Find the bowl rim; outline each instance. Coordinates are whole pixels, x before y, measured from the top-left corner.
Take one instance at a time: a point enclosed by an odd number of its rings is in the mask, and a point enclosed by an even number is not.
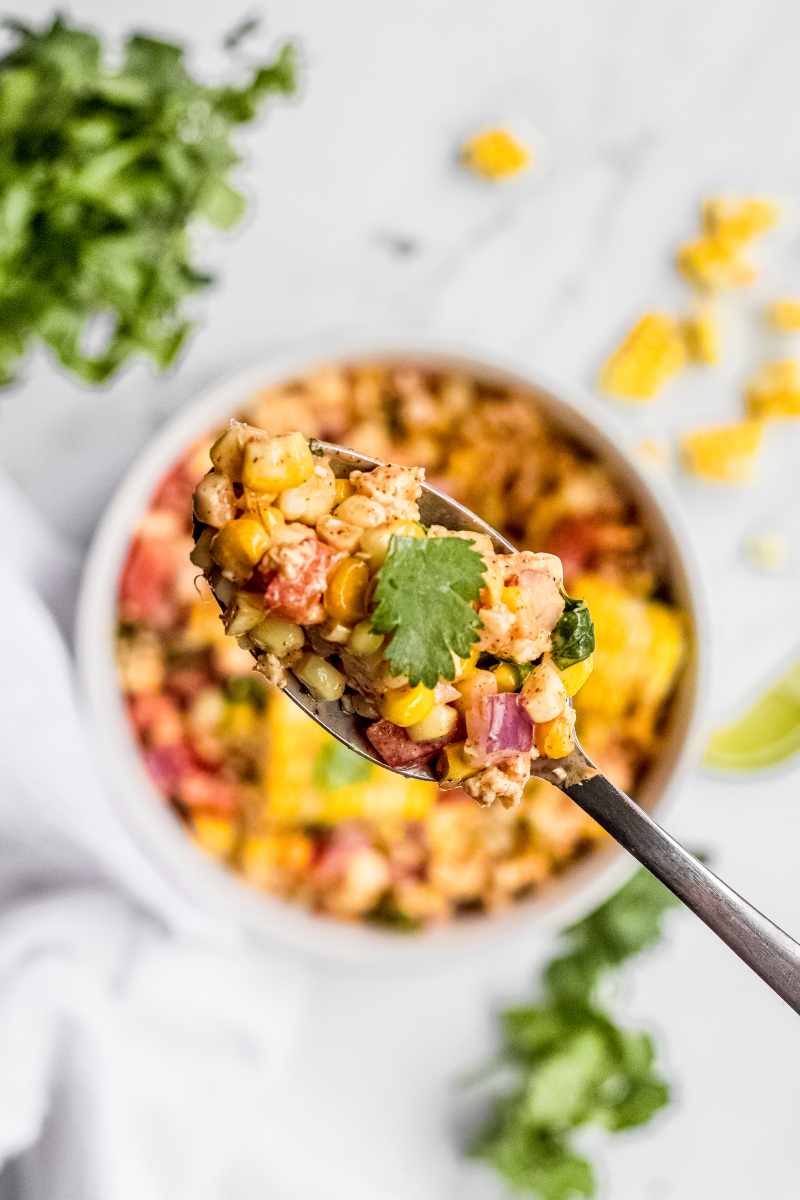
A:
[[[650,810],[663,811],[696,753],[708,680],[707,604],[692,542],[677,503],[661,480],[646,476],[627,446],[628,436],[613,413],[582,388],[556,380],[511,354],[434,335],[394,331],[391,335],[336,334],[304,339],[223,375],[166,421],[140,452],[118,486],[95,531],[83,571],[75,624],[76,669],[98,755],[100,772],[117,815],[131,837],[173,888],[217,924],[233,926],[260,941],[351,966],[390,965],[402,969],[443,963],[443,958],[487,949],[521,933],[538,941],[589,911],[632,873],[636,863],[616,845],[596,850],[547,887],[542,895],[518,902],[500,914],[483,915],[405,937],[361,923],[345,923],[315,914],[255,889],[195,848],[152,785],[131,733],[117,679],[113,651],[118,577],[136,522],[141,518],[158,480],[193,440],[241,407],[257,390],[335,363],[406,361],[441,369],[461,369],[484,379],[494,378],[536,394],[546,413],[581,443],[592,442],[598,454],[626,483],[668,550],[670,584],[678,590],[693,629],[693,653],[682,679],[682,740],[670,759],[657,761],[650,775]]]

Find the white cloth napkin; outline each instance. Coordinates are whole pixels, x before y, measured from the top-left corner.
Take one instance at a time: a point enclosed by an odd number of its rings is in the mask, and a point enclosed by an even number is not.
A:
[[[296,1195],[280,1164],[290,1160],[280,1125],[280,1093],[306,991],[306,975],[295,962],[255,949],[236,933],[211,926],[164,882],[127,837],[96,775],[78,714],[69,656],[57,623],[67,629],[78,576],[78,556],[49,532],[11,481],[0,477],[5,549],[0,594],[0,1195],[27,1200],[230,1200]]]

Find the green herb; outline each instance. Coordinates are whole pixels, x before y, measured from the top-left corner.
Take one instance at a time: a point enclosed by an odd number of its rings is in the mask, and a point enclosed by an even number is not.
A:
[[[586,659],[595,651],[595,638],[594,627],[588,607],[584,601],[565,596],[565,608],[552,633],[552,658],[557,668],[564,669]]]
[[[407,676],[412,686],[420,682],[433,688],[440,678],[453,679],[455,675],[454,655],[468,657],[477,638],[480,620],[473,605],[482,590],[485,567],[482,558],[465,539],[451,537],[417,539],[393,536],[387,557],[379,573],[375,596],[376,606],[371,619],[375,632],[392,635],[386,650],[386,656],[394,674]]]
[[[192,260],[190,228],[197,217],[224,229],[236,224],[244,211],[245,198],[229,184],[229,175],[239,159],[230,138],[233,126],[252,120],[267,95],[294,91],[295,53],[287,44],[271,62],[252,69],[241,86],[208,87],[190,76],[181,46],[134,34],[127,39],[119,67],[105,62],[99,37],[58,17],[40,31],[17,22],[7,23],[16,43],[0,63],[0,386],[13,382],[25,355],[37,341],[47,346],[63,365],[91,384],[107,379],[133,354],[147,355],[161,369],[173,362],[191,327],[182,306],[187,297],[212,281]]]
[[[648,1033],[622,1029],[600,1005],[597,995],[601,981],[624,961],[654,943],[660,937],[664,914],[678,901],[648,872],[639,871],[624,887],[587,918],[565,930],[566,952],[551,961],[544,974],[544,997],[539,1003],[510,1008],[501,1013],[502,1051],[496,1066],[512,1073],[513,1083],[493,1104],[491,1115],[471,1147],[471,1153],[492,1165],[512,1188],[544,1200],[567,1200],[595,1195],[595,1178],[591,1163],[572,1149],[573,1131],[591,1123],[615,1132],[643,1124],[669,1101],[669,1088],[656,1069],[653,1041]]]
[[[369,762],[343,744],[334,739],[325,744],[318,753],[313,766],[312,780],[315,787],[325,790],[331,790],[347,785],[366,781],[371,776],[371,767]]]
[[[379,901],[367,915],[367,919],[371,922],[399,933],[412,933],[420,929],[420,921],[411,917],[397,906],[387,893]]]
[[[256,674],[228,679],[225,684],[226,697],[233,703],[247,703],[260,712],[264,710],[267,702],[267,689],[263,681]]]

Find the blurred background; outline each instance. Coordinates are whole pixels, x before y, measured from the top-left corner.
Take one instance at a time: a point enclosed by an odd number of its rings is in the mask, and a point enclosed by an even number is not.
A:
[[[233,232],[192,225],[193,257],[215,282],[187,297],[195,324],[174,363],[161,375],[139,354],[94,388],[70,372],[33,339],[19,379],[0,396],[0,472],[64,582],[49,578],[69,643],[75,582],[94,531],[126,470],[171,418],[216,382],[253,363],[290,355],[300,363],[305,345],[441,338],[479,357],[507,357],[599,417],[682,520],[708,598],[710,674],[698,725],[698,755],[677,789],[665,823],[682,842],[707,853],[714,869],[789,931],[800,931],[800,900],[793,882],[797,834],[797,674],[753,726],[719,743],[715,769],[699,764],[713,733],[798,664],[800,385],[789,366],[763,375],[763,366],[800,356],[800,133],[791,119],[800,13],[785,1],[507,3],[499,14],[472,0],[366,4],[275,0],[265,10],[228,14],[180,1],[142,0],[135,14],[111,0],[76,3],[67,19],[95,31],[112,54],[132,29],[185,46],[191,74],[215,82],[228,69],[221,43],[238,16],[264,18],[238,50],[239,73],[269,60],[287,38],[297,46],[297,87],[231,136],[242,157],[229,178],[247,202]],[[26,787],[42,799],[48,766],[48,674],[33,669],[0,738],[12,767],[1,812],[10,852],[0,858],[6,929],[0,929],[13,1085],[0,1085],[0,1195],[499,1198],[512,1182],[545,1200],[592,1194],[580,1169],[531,1180],[549,1145],[496,1152],[480,1163],[464,1153],[472,1132],[492,1109],[462,1082],[500,1047],[497,1017],[508,1006],[542,999],[541,969],[562,947],[554,932],[581,909],[539,926],[534,914],[472,950],[466,937],[457,954],[382,955],[379,967],[320,958],[206,918],[176,880],[133,862],[141,851],[118,820],[107,781],[95,785],[105,808],[90,837],[89,869],[59,854],[58,817],[25,829]],[[795,1195],[800,1157],[793,1135],[799,1088],[786,1049],[795,1017],[687,913],[670,913],[656,945],[604,981],[603,1000],[622,1027],[649,1031],[670,1102],[653,1104],[653,1120],[613,1135],[581,1117],[571,1147],[593,1165],[597,1196],[684,1200]],[[211,755],[256,757],[265,736],[301,743],[261,701],[231,686],[241,675],[185,598],[164,615],[136,609],[141,593],[122,594],[123,683],[145,751],[159,748],[138,695],[176,697],[182,721],[202,687],[212,715],[222,696],[229,726]],[[440,398],[446,380],[319,376],[295,389],[245,390],[230,410],[261,405],[262,424],[296,401],[313,432],[358,424],[358,387],[401,403],[401,428],[377,430],[474,500],[482,484],[445,456],[446,427],[433,436],[407,393]],[[583,546],[572,579],[613,604],[613,586],[645,605],[678,607],[667,570],[625,495],[606,499],[592,471],[592,502],[565,500],[549,523],[515,525],[514,501],[487,517],[550,541],[563,554],[575,546],[562,522],[589,515],[593,526],[629,530],[625,545]],[[190,805],[161,780],[189,835],[187,850],[231,861],[257,888],[307,900],[306,884],[264,868],[262,834],[229,809]],[[53,900],[53,913],[76,913],[46,945],[64,947],[67,974],[23,976],[19,946],[41,950],[33,892]],[[72,941],[81,910],[60,910],[59,890],[86,877],[112,895],[120,941],[88,915],[79,947]],[[590,851],[593,834],[577,830],[560,858],[533,811],[529,846],[546,876]],[[280,826],[299,856],[337,842],[324,806]],[[182,458],[184,490],[205,450],[201,421],[161,471]],[[559,430],[525,431],[543,457],[578,452]],[[677,649],[652,714],[653,727],[664,717],[680,671]],[[449,897],[446,913],[493,904],[498,890]],[[657,736],[621,764],[635,775],[659,757]],[[189,636],[202,677],[174,682]],[[27,0],[23,15],[35,29],[50,25],[50,4]],[[38,747],[28,786],[13,766],[21,745]],[[161,492],[173,553],[187,533]],[[278,773],[272,800],[292,799],[298,781]],[[70,820],[80,827],[83,800],[69,775]],[[397,937],[423,937],[433,909],[403,911],[423,927]],[[14,733],[13,712],[37,714],[25,740]],[[365,911],[319,900],[331,915],[360,920]],[[1,184],[7,198],[18,169],[6,155]],[[756,743],[731,770],[730,746]],[[47,1010],[69,994],[68,1021]],[[0,132],[11,139],[14,114],[0,112]],[[692,440],[698,429],[723,429],[710,443]],[[87,720],[86,760],[100,759]]]

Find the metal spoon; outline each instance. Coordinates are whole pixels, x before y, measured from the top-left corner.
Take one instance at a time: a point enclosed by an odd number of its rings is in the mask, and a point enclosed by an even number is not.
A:
[[[534,759],[531,772],[563,791],[678,897],[749,966],[796,1011],[800,1013],[800,945],[681,846],[638,805],[597,770],[576,740],[575,749],[568,757],[560,760]],[[344,710],[339,702],[319,702],[290,672],[285,691],[313,719],[350,748],[380,766],[413,778],[436,781],[429,766],[391,768],[375,754],[355,715]],[[487,534],[499,552],[513,552],[515,548],[475,514],[430,485],[424,483],[419,505],[422,522]],[[326,442],[312,442],[312,451],[326,453],[336,476],[347,476],[352,469],[368,469],[380,465],[378,461]]]

